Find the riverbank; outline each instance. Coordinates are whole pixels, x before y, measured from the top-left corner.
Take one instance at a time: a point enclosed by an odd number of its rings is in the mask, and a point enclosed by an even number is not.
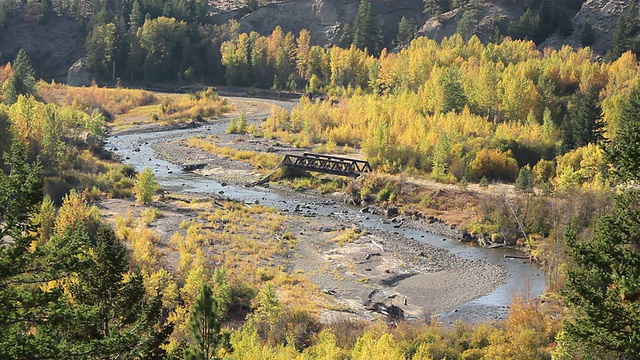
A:
[[[231,135],[225,133],[227,121],[214,121],[196,129],[186,129],[159,133],[121,134],[108,140],[108,147],[117,148],[120,156],[138,169],[149,167],[153,169],[164,189],[203,196],[228,198],[252,204],[256,202],[274,207],[287,216],[287,230],[296,237],[296,246],[284,265],[289,273],[301,274],[317,286],[332,305],[326,306],[322,312],[323,321],[330,321],[343,317],[369,319],[380,316],[367,309],[377,302],[399,306],[409,318],[422,319],[463,308],[474,321],[497,319],[504,315],[504,311],[486,311],[486,304],[476,308],[464,305],[475,299],[490,296],[500,289],[500,295],[492,308],[505,308],[528,272],[526,265],[505,263],[501,256],[490,261],[474,254],[481,249],[460,245],[453,238],[457,231],[444,223],[438,221],[423,225],[430,235],[413,225],[423,222],[407,219],[400,224],[385,216],[370,214],[342,204],[345,198],[339,193],[323,195],[318,193],[294,191],[272,183],[273,189],[246,189],[244,185],[258,180],[263,174],[247,164],[214,155],[186,144],[186,139],[195,136],[213,137],[222,146],[228,144],[237,147],[267,152],[285,152],[293,150],[273,139],[255,139],[246,135]],[[359,236],[351,241],[344,242],[335,240],[346,232],[358,231]],[[181,172],[182,164],[204,164],[203,168],[187,173]],[[157,227],[166,227],[169,235],[174,224],[168,223]],[[256,111],[252,119],[259,119],[260,115]],[[431,234],[445,234],[445,239]],[[175,254],[167,258],[176,259]]]

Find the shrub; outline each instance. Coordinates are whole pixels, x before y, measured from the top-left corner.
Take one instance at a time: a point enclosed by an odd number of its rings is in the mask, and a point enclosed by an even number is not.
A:
[[[467,179],[463,176],[460,180],[460,186],[461,188],[466,189],[468,187],[469,183]]]
[[[469,165],[470,174],[474,180],[478,180],[483,177],[487,177],[487,179],[496,180],[513,181],[518,173],[518,166],[510,151],[504,152],[497,149],[481,149],[476,155]]]
[[[515,181],[515,188],[520,191],[526,192],[530,192],[533,188],[533,176],[530,166],[526,165],[519,170],[518,176]]]
[[[44,183],[44,187],[43,191],[50,196],[52,200],[56,206],[61,206],[63,201],[64,196],[73,188],[64,178],[60,177],[46,177]]]
[[[555,173],[555,165],[553,161],[545,160],[540,160],[532,169],[533,177],[535,184],[541,184],[546,183],[552,179]]]
[[[152,207],[149,207],[142,212],[141,217],[141,221],[146,224],[148,224],[152,222],[160,216],[162,215],[162,212],[156,208]]]
[[[147,168],[138,175],[134,188],[134,192],[136,197],[137,204],[147,204],[152,202],[154,194],[159,190],[159,186],[155,177],[155,176],[150,168]]]
[[[230,122],[226,130],[227,133],[230,134],[239,134],[241,133],[239,125],[239,122],[237,117],[233,117],[230,121]]]

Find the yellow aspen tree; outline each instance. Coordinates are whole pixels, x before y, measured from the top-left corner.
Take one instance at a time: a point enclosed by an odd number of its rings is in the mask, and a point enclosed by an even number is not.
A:
[[[137,203],[141,205],[149,204],[153,201],[153,197],[159,189],[159,185],[155,177],[155,176],[150,168],[145,168],[142,172],[138,174],[134,187],[134,191]]]

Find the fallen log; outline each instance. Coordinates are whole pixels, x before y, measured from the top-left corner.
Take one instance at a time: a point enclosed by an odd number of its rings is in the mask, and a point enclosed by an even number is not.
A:
[[[530,256],[522,255],[511,255],[508,254],[504,255],[504,258],[515,259],[523,259],[530,260],[531,258]]]
[[[190,164],[184,165],[182,167],[182,171],[187,172],[189,172],[204,168],[207,164],[205,163],[198,163],[194,164]]]

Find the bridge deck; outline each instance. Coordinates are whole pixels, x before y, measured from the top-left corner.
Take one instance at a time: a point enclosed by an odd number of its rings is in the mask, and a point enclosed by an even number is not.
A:
[[[352,177],[356,177],[363,173],[372,171],[370,164],[366,161],[334,156],[310,153],[304,153],[300,155],[287,154],[282,161],[282,165],[292,169],[296,169],[321,172],[325,173]]]

